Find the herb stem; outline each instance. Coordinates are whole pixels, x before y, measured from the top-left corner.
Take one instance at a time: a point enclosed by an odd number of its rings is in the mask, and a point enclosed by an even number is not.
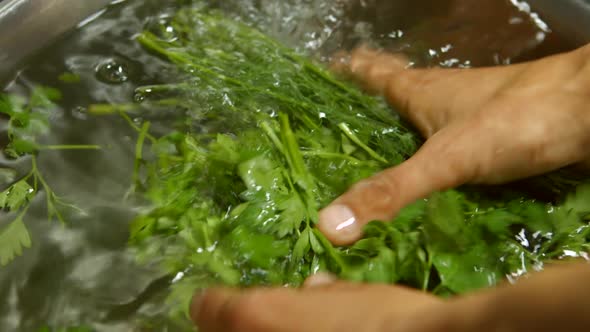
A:
[[[386,164],[390,164],[387,160],[361,141],[346,123],[340,123],[338,126],[347,137],[361,148],[367,152],[370,156],[376,160]]]
[[[88,107],[88,113],[95,115],[105,115],[112,114],[120,112],[129,112],[138,108],[138,105],[134,104],[93,104]]]
[[[281,141],[276,134],[268,122],[262,122],[260,126],[265,132],[269,138],[277,148],[281,154],[285,154],[285,149]]]
[[[428,260],[422,285],[422,289],[423,291],[427,291],[429,286],[430,279],[433,263],[433,259],[432,254],[428,254],[427,252],[428,258]]]
[[[342,159],[350,161],[356,163],[361,163],[361,160],[358,159],[351,156],[339,153],[330,152],[316,151],[302,151],[302,155],[305,156],[313,156],[321,158],[330,159]]]
[[[103,148],[99,145],[47,145],[43,146],[39,146],[41,150],[100,150]]]
[[[133,175],[134,182],[136,187],[140,186],[140,174],[139,176],[141,166],[143,159],[143,149],[145,140],[148,134],[149,129],[151,125],[149,121],[148,122],[144,122],[139,132],[138,138],[136,143],[135,152],[134,170]]]
[[[52,190],[41,174],[38,168],[37,159],[34,155],[31,158],[32,167],[32,171],[34,174],[35,182],[38,180],[41,184],[46,195],[46,202],[50,221],[54,216],[63,224],[65,224],[65,220],[61,214],[55,206],[54,201],[57,201],[57,197]]]
[[[141,128],[135,124],[133,120],[127,114],[123,112],[119,112],[119,115],[135,130],[140,133],[142,130],[142,128]],[[148,133],[146,133],[145,136],[148,139],[154,144],[157,142],[157,139]]]

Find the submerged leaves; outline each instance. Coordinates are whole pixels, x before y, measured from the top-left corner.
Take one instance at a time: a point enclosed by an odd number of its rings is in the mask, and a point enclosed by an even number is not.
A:
[[[8,143],[3,152],[8,158],[20,158],[28,154],[31,161],[31,168],[29,172],[8,186],[4,191],[0,192],[0,209],[5,217],[13,217],[4,228],[0,228],[0,266],[4,266],[23,253],[23,249],[31,247],[31,237],[25,224],[24,219],[29,209],[30,204],[40,191],[44,191],[48,218],[49,220],[56,219],[65,222],[60,209],[67,208],[78,210],[75,206],[69,205],[53,192],[38,168],[36,154],[42,150],[79,149],[95,149],[95,146],[79,146],[75,145],[47,146],[41,144],[37,141],[49,131],[49,117],[56,108],[55,102],[61,98],[61,94],[54,89],[38,87],[32,91],[31,95],[26,99],[13,95],[0,95],[0,112],[8,117],[8,124],[7,129]]]
[[[15,219],[5,228],[4,228],[0,234],[0,265],[5,265],[12,261],[13,259],[22,254],[23,248],[29,248],[31,245],[31,239],[28,231],[22,219],[22,214]]]
[[[226,18],[211,10],[186,8],[165,23],[173,27],[179,38],[163,40],[147,31],[137,38],[148,50],[176,64],[184,73],[182,83],[149,88],[174,93],[176,100],[167,106],[179,112],[178,129],[152,143],[155,160],[144,163],[143,194],[152,202],[152,209],[137,218],[132,227],[132,241],[143,259],[157,257],[171,275],[183,275],[176,279],[174,296],[185,297],[177,303],[188,303],[191,289],[221,284],[246,286],[264,284],[297,286],[309,275],[319,271],[329,271],[351,280],[374,282],[401,283],[446,296],[493,285],[507,277],[517,277],[567,253],[583,255],[588,249],[588,214],[590,210],[590,190],[583,186],[561,204],[555,204],[564,197],[553,195],[554,201],[537,202],[527,193],[506,188],[457,190],[440,193],[407,207],[390,223],[370,223],[365,230],[365,238],[349,248],[334,248],[314,226],[319,210],[357,181],[405,160],[415,152],[421,141],[384,104],[339,81],[325,70],[253,28]],[[546,188],[564,188],[554,175],[534,180]],[[154,98],[139,107],[160,106],[171,100]]]

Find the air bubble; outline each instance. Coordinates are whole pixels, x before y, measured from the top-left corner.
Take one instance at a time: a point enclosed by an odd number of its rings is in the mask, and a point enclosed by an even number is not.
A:
[[[178,39],[178,35],[176,29],[170,24],[171,18],[168,16],[161,16],[159,17],[151,18],[146,21],[144,28],[153,34],[159,39],[166,42],[173,42]]]
[[[86,107],[79,106],[72,109],[71,113],[74,118],[81,120],[86,120],[88,117],[88,112]]]
[[[129,70],[128,65],[121,61],[113,59],[109,59],[99,64],[96,70],[96,75],[99,80],[105,83],[112,84],[120,84],[125,82],[129,80]]]

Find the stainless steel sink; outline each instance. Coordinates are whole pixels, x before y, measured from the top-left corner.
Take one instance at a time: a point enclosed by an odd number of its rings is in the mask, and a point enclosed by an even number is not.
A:
[[[109,4],[113,0],[5,0],[0,2],[0,81],[10,75],[21,61],[77,25]]]
[[[111,2],[119,2],[124,0],[0,0],[0,83],[8,78],[15,70],[22,61],[66,32],[101,10]],[[590,0],[509,0],[526,9],[527,3],[531,5],[534,11],[538,12],[543,20],[549,23],[550,27],[573,45],[579,45],[590,42]]]

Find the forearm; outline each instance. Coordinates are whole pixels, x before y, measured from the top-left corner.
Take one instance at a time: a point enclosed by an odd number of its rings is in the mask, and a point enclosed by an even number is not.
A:
[[[544,272],[533,274],[526,280],[522,280],[514,285],[507,285],[468,296],[451,300],[446,304],[446,308],[431,316],[418,331],[457,332],[500,332],[524,331],[549,332],[566,331],[570,332],[590,330],[590,265],[584,262],[553,267]]]

